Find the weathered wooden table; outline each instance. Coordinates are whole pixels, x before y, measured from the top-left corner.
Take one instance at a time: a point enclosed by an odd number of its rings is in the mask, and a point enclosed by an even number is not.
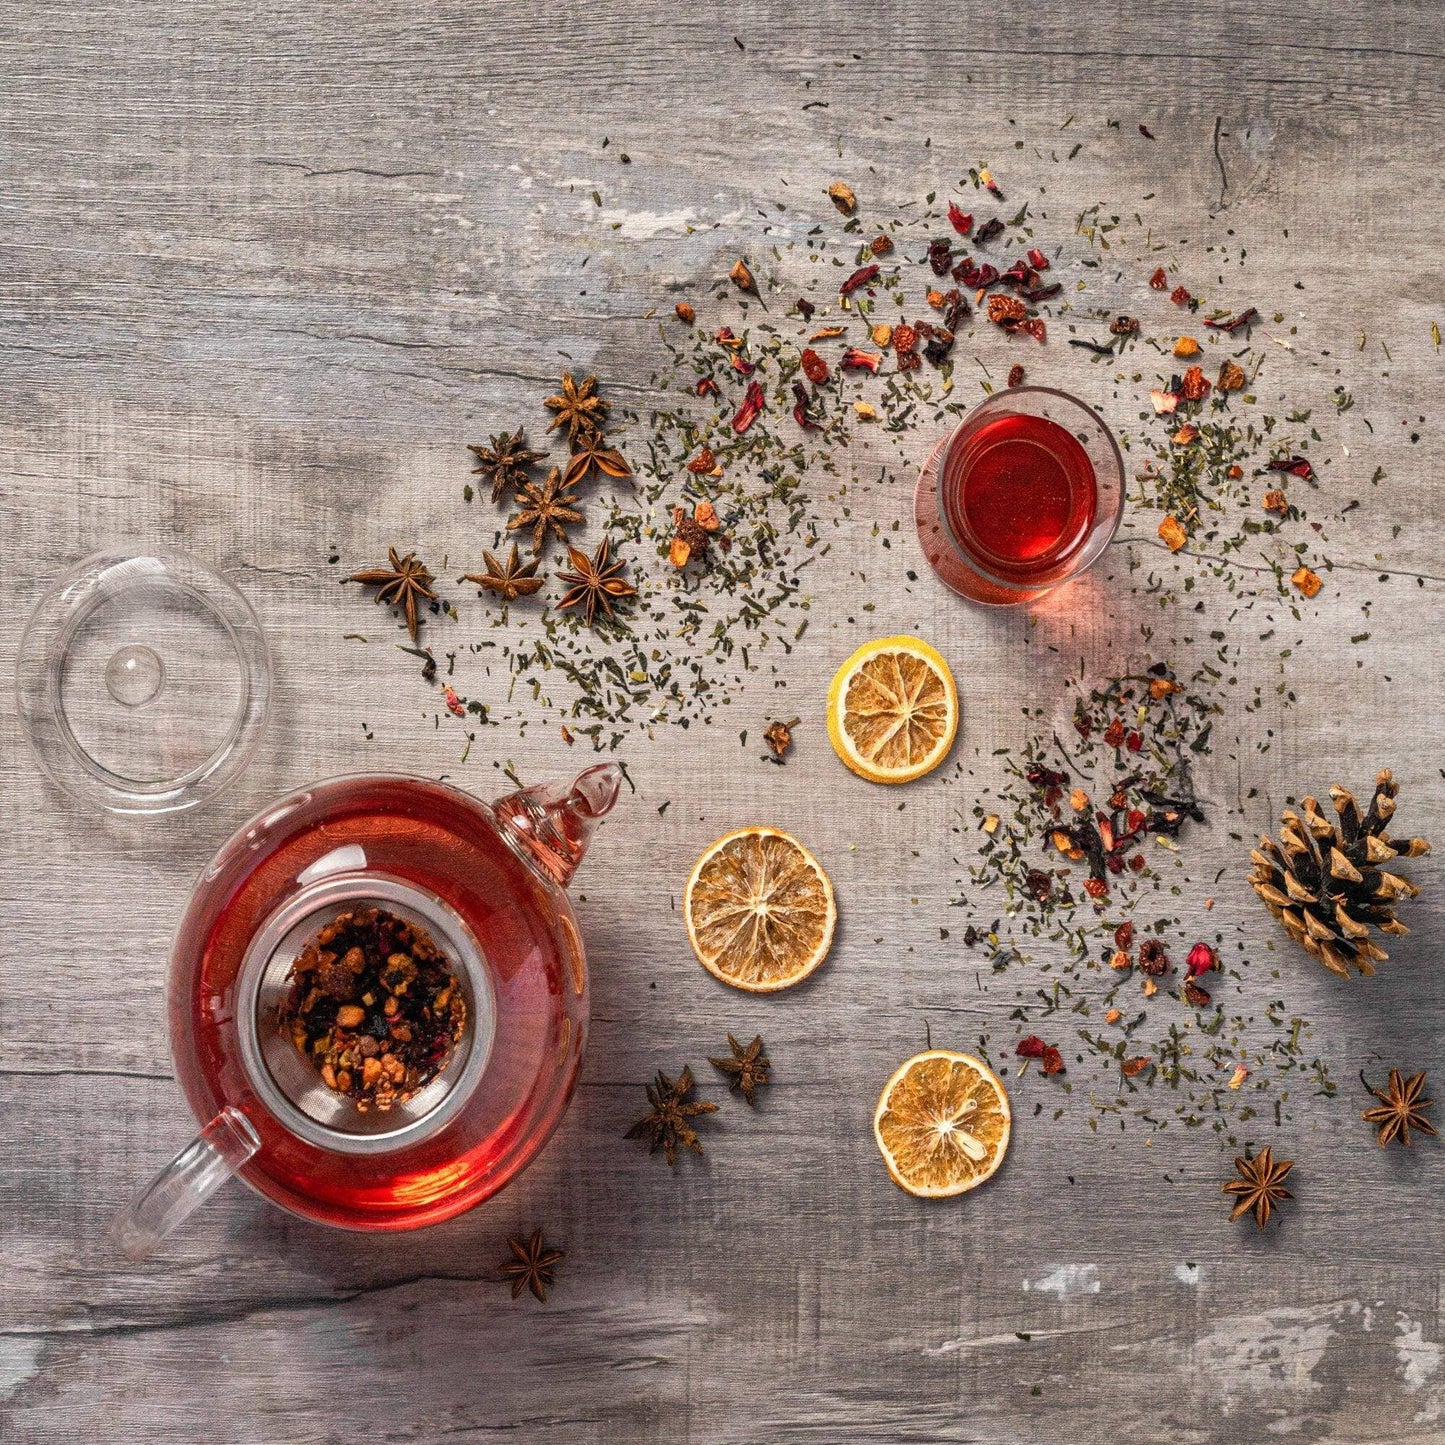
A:
[[[549,725],[485,730],[463,766],[416,674],[341,636],[383,624],[325,561],[370,562],[393,540],[475,564],[482,525],[460,501],[466,443],[533,411],[568,356],[641,406],[658,350],[651,310],[705,291],[740,251],[833,216],[821,189],[838,176],[895,204],[988,160],[1046,198],[1065,238],[1081,208],[1143,209],[1189,265],[1225,242],[1238,286],[1300,329],[1269,365],[1313,397],[1343,383],[1357,404],[1330,424],[1332,573],[1285,672],[1298,704],[1230,718],[1230,735],[1273,726],[1270,750],[1219,748],[1199,779],[1214,814],[1195,839],[1197,877],[1223,870],[1210,927],[1244,925],[1261,950],[1278,935],[1243,884],[1245,836],[1271,824],[1285,796],[1396,769],[1407,830],[1445,835],[1440,757],[1442,574],[1436,429],[1445,215],[1437,166],[1445,28],[1434,0],[1203,0],[1150,13],[1140,6],[740,5],[12,4],[0,39],[0,480],[6,548],[0,651],[9,666],[30,601],[67,560],[117,536],[185,546],[215,561],[252,599],[275,645],[278,706],[256,763],[223,801],[177,825],[98,820],[43,786],[8,703],[0,711],[0,1122],[0,1441],[547,1441],[1416,1442],[1445,1440],[1443,1150],[1379,1154],[1359,1118],[1358,1067],[1444,1068],[1440,867],[1424,861],[1413,933],[1375,980],[1347,986],[1280,949],[1271,961],[1342,1083],[1339,1100],[1298,1099],[1290,1126],[1257,1134],[1297,1160],[1298,1203],[1267,1236],[1227,1223],[1216,1191],[1230,1153],[1211,1133],[1089,1132],[1078,1109],[1020,1117],[1008,1165],[988,1189],[952,1204],[910,1200],[887,1180],[869,1130],[878,1085],[926,1037],[968,1046],[1006,1013],[957,948],[958,836],[973,780],[922,782],[897,802],[842,772],[822,734],[820,700],[837,661],[867,634],[921,631],[953,661],[966,707],[959,757],[986,783],[994,746],[1019,742],[1019,705],[1051,704],[1079,662],[1107,671],[1160,611],[1116,566],[1099,610],[1052,610],[1027,650],[1028,619],[971,611],[921,573],[910,537],[883,551],[870,533],[907,512],[910,476],[865,491],[812,586],[811,629],[789,658],[704,727],[636,735],[622,753],[636,782],[578,880],[595,984],[592,1044],[572,1111],[537,1166],[472,1215],[418,1236],[360,1238],[304,1227],[233,1185],[149,1264],[125,1266],[101,1239],[108,1217],[192,1128],[168,1064],[161,994],[170,935],[200,862],[245,815],[292,785],[357,766],[447,772],[485,796],[505,789],[500,761],[537,780],[588,761]],[[832,961],[800,995],[756,1002],[712,984],[691,958],[675,906],[691,858],[719,831],[752,820],[793,828],[832,870],[844,921]],[[692,1061],[710,1098],[723,1092],[703,1061],[728,1031],[766,1034],[777,1079],[758,1117],[728,1104],[702,1158],[670,1170],[622,1139],[651,1070]],[[549,1307],[511,1301],[494,1276],[506,1235],[539,1224],[570,1251]],[[758,763],[756,733],[782,707],[806,719],[786,768]],[[1239,696],[1276,692],[1279,650],[1244,631]],[[1030,362],[1034,380],[1079,384],[1081,358],[1056,343]],[[1126,521],[1116,558],[1158,546],[1151,517]],[[1230,615],[1217,583],[1200,574],[1214,620]],[[1097,395],[1118,423],[1137,407]],[[860,569],[876,612],[857,614]],[[933,436],[903,438],[915,465]]]

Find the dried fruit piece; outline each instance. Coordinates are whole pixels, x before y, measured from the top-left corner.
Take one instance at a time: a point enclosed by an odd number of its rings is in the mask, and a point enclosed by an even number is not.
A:
[[[860,288],[877,279],[881,270],[880,266],[874,262],[857,269],[839,286],[839,295],[849,295]]]
[[[1008,1148],[1012,1114],[1001,1080],[978,1058],[949,1050],[933,1049],[911,1058],[894,1073],[883,1088],[874,1115],[874,1136],[891,1178],[910,1195],[935,1198],[958,1195],[979,1186],[997,1171]]]
[[[806,348],[801,355],[801,367],[808,380],[816,385],[827,381],[830,373],[826,360],[817,352],[811,348]]]
[[[734,264],[729,273],[729,277],[738,289],[744,293],[757,294],[757,287],[755,277],[745,262],[740,258]]]
[[[1009,371],[1006,384],[1011,389],[1023,385],[1025,378],[1025,368],[1020,364],[1014,364]]]
[[[855,194],[850,186],[841,181],[835,181],[829,185],[827,193],[835,206],[843,216],[851,216],[855,210],[857,203]]]
[[[699,475],[711,473],[717,465],[715,455],[711,449],[705,446],[700,449],[697,455],[686,463],[686,470]]]
[[[1305,598],[1313,598],[1319,593],[1322,587],[1322,578],[1307,566],[1301,564],[1291,576],[1291,582],[1301,593]]]
[[[1188,533],[1181,523],[1173,515],[1168,515],[1159,523],[1158,534],[1171,552],[1177,552],[1185,546],[1188,540]]]
[[[887,234],[881,233],[870,242],[869,248],[874,256],[881,256],[890,253],[894,248],[894,242]]]
[[[1200,351],[1200,347],[1197,341],[1191,337],[1181,336],[1176,342],[1173,349],[1173,353],[1176,357],[1185,358],[1197,355]]]
[[[1194,365],[1186,369],[1180,387],[1180,392],[1185,400],[1196,401],[1207,395],[1211,388],[1211,383],[1204,377],[1201,367]]]
[[[1023,302],[1014,297],[999,293],[994,293],[988,297],[986,312],[989,321],[1005,329],[1013,329],[1028,318],[1028,310]]]
[[[692,325],[696,319],[695,309],[691,304],[685,301],[678,301],[675,306],[675,313],[678,319],[688,325]]]
[[[1288,514],[1289,504],[1285,492],[1279,489],[1270,489],[1265,492],[1262,501],[1263,509],[1282,516]]]
[[[709,549],[711,534],[719,531],[720,523],[712,501],[705,500],[697,503],[690,517],[681,505],[673,508],[675,534],[670,545],[669,556],[670,564],[679,569],[686,566],[690,559],[705,557]]]
[[[1226,392],[1244,389],[1247,381],[1246,373],[1238,364],[1231,360],[1225,360],[1221,365],[1216,385],[1220,391]]]
[[[870,338],[874,344],[885,350],[890,346],[893,335],[893,327],[885,323],[877,323],[870,328]]]
[[[700,962],[715,978],[749,992],[772,992],[795,985],[821,965],[831,947],[837,915],[831,883],[813,855],[793,836],[771,827],[749,827],[731,832],[710,845],[693,868],[684,891],[683,911],[690,942]]]
[[[1171,302],[1180,306],[1188,306],[1192,299],[1191,294],[1184,286],[1180,285],[1171,292],[1170,297]]]
[[[842,369],[853,370],[865,370],[876,373],[882,363],[882,356],[876,353],[872,353],[856,348],[847,348],[839,364]]]
[[[1151,276],[1148,284],[1150,288],[1159,291],[1163,291],[1168,289],[1167,271],[1162,267],[1158,267]]]

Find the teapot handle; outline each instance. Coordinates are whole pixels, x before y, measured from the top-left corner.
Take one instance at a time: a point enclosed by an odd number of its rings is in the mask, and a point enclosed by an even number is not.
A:
[[[118,1213],[110,1226],[109,1235],[127,1259],[135,1261],[146,1257],[261,1148],[261,1140],[253,1125],[240,1110],[228,1105],[153,1178],[143,1193],[132,1204]]]

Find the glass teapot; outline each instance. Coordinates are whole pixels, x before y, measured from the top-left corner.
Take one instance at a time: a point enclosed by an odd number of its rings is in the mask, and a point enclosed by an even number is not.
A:
[[[585,770],[573,784],[528,787],[488,806],[445,784],[391,774],[341,777],[301,790],[253,818],[224,845],[202,874],[177,932],[167,981],[170,1039],[177,1075],[202,1130],[113,1224],[113,1235],[129,1258],[142,1258],[234,1173],[278,1205],[306,1219],[358,1230],[404,1230],[448,1219],[495,1193],[538,1154],[560,1120],[578,1076],[588,1021],[587,969],[579,931],[564,890],[600,819],[615,803],[622,775],[615,763]],[[338,916],[375,907],[436,945],[462,997],[456,1039],[440,1072],[388,1109],[369,1109],[327,1082],[287,1029],[297,957]]]

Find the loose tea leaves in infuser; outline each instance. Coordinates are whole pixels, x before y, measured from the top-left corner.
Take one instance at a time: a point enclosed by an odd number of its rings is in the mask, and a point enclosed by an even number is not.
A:
[[[292,986],[279,1012],[280,1026],[315,1067],[328,1087],[355,1100],[358,1109],[384,1111],[410,1098],[445,1068],[466,1024],[466,1006],[451,965],[426,930],[377,907],[360,907],[339,914],[302,948],[291,968]]]

